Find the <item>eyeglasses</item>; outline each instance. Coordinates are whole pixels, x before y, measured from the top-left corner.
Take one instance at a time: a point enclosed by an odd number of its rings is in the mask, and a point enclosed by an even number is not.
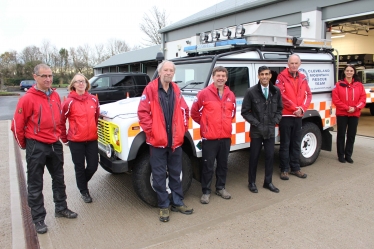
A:
[[[44,79],[51,78],[53,78],[53,75],[46,75],[42,74],[44,75],[36,75]]]
[[[81,84],[83,84],[87,82],[84,80],[77,80],[75,81],[74,82],[74,83]]]

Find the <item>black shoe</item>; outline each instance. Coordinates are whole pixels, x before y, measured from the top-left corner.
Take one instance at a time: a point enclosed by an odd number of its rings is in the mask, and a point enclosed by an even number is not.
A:
[[[60,211],[56,211],[55,213],[55,217],[63,217],[71,219],[76,218],[77,218],[78,214],[72,211],[67,208],[64,210]]]
[[[278,193],[279,193],[279,189],[275,187],[272,183],[264,183],[263,187],[268,189],[273,192]]]
[[[92,201],[92,199],[89,193],[84,193],[86,194],[82,194],[81,197],[84,201],[86,203],[91,203]]]
[[[36,232],[39,234],[43,234],[47,232],[48,229],[45,223],[43,222],[45,221],[38,221],[40,222],[36,222],[35,225]]]
[[[339,162],[342,163],[346,163],[346,160],[343,158],[338,158]]]
[[[351,158],[347,158],[346,156],[345,161],[347,161],[347,162],[352,164],[354,162]]]
[[[255,183],[249,183],[248,186],[249,190],[253,193],[258,193],[258,191],[257,187]]]

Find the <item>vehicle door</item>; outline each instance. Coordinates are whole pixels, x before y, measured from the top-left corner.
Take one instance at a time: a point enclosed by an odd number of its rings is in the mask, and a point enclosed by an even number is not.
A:
[[[110,88],[109,90],[110,84],[110,77],[109,75],[107,76],[104,75],[99,77],[91,83],[91,88],[90,93],[94,95],[97,95],[100,103],[102,104],[104,103],[108,103],[109,99],[109,94]]]

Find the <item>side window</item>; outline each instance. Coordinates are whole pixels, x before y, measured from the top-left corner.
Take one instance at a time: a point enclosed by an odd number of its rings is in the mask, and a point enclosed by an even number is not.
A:
[[[115,76],[113,77],[113,81],[112,85],[115,86],[133,86],[134,84],[134,80],[132,76]]]
[[[249,71],[247,67],[225,67],[228,71],[228,80],[226,83],[230,88],[231,91],[233,91],[236,97],[244,97],[246,91],[249,87]]]
[[[106,88],[109,87],[109,78],[110,80],[109,76],[107,77],[102,77],[98,79],[95,83],[99,86],[96,87]]]
[[[270,71],[271,69],[272,76],[270,80],[270,82],[274,85],[277,79],[279,73],[285,69],[287,67],[269,67]]]
[[[146,76],[142,75],[138,76],[134,76],[135,79],[137,83],[137,85],[141,85],[143,86],[147,85],[148,81],[147,83],[147,79]]]

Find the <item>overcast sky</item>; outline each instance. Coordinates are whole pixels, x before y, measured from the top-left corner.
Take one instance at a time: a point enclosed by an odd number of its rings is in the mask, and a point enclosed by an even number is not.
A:
[[[12,50],[20,51],[27,46],[34,45],[40,47],[43,41],[46,40],[59,49],[63,47],[66,48],[87,44],[91,46],[95,44],[105,43],[112,38],[124,40],[132,47],[141,43],[145,37],[140,30],[139,25],[145,12],[148,13],[155,4],[160,10],[165,9],[170,21],[175,22],[216,4],[224,0],[162,0],[158,1],[152,0],[45,0],[0,0],[0,54]]]

